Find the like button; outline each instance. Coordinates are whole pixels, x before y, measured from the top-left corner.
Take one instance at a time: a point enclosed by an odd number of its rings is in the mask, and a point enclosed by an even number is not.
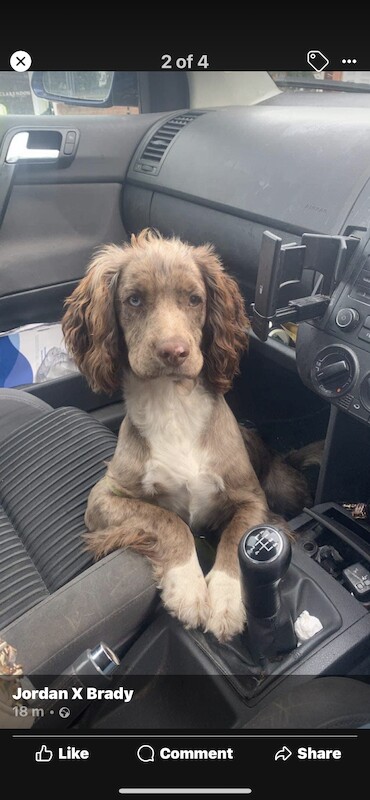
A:
[[[35,760],[38,762],[49,762],[52,760],[53,756],[53,752],[46,747],[46,745],[42,745],[40,750],[35,753]]]

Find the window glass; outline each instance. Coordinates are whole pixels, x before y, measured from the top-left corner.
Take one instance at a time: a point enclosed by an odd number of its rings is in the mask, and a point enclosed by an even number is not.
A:
[[[271,77],[278,84],[280,88],[303,90],[303,89],[320,91],[334,89],[342,89],[348,91],[370,91],[370,71],[352,71],[343,69],[336,71],[326,71],[316,72],[312,70],[308,71],[280,71],[270,72]]]

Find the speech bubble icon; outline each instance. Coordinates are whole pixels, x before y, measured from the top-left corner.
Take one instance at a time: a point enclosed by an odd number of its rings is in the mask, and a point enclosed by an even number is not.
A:
[[[307,61],[311,68],[315,70],[316,72],[320,72],[325,69],[329,62],[327,58],[321,51],[317,50],[307,52]]]
[[[152,746],[144,744],[138,748],[137,752],[137,756],[142,763],[154,762],[155,752]]]

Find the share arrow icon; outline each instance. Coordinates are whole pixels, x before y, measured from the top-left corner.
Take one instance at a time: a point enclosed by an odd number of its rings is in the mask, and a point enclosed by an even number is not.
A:
[[[275,757],[275,761],[280,760],[287,761],[292,755],[292,751],[286,746],[282,746],[284,747],[280,749],[276,752]]]

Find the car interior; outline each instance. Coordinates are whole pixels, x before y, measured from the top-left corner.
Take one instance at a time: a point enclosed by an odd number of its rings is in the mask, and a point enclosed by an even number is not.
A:
[[[61,321],[64,302],[79,282],[95,249],[103,243],[123,243],[146,227],[197,245],[212,243],[228,271],[238,282],[251,323],[249,348],[227,400],[239,422],[255,426],[267,446],[282,454],[323,440],[322,463],[306,468],[313,503],[288,522],[294,538],[288,559],[265,583],[293,621],[306,611],[320,620],[320,630],[298,644],[295,638],[284,641],[284,620],[279,618],[280,633],[269,650],[263,620],[273,613],[259,607],[247,545],[239,558],[250,604],[251,628],[224,645],[202,630],[187,630],[163,608],[149,565],[143,557],[122,548],[94,563],[82,539],[87,498],[114,452],[124,409],[121,395],[94,394],[76,369],[35,383],[0,383],[0,638],[15,648],[29,686],[52,684],[65,674],[94,676],[104,688],[114,680],[138,683],[131,703],[87,702],[59,725],[98,729],[323,728],[360,728],[370,721],[370,92],[298,90],[277,84],[267,72],[209,73],[114,73],[110,98],[94,103],[108,112],[97,116],[87,101],[84,114],[71,112],[0,116],[0,335],[24,326],[51,325]],[[42,77],[53,73],[32,73],[32,92],[52,104],[57,96]],[[208,572],[215,552],[206,536],[196,542],[200,563]],[[9,352],[0,348],[0,378],[9,374]],[[133,107],[137,102],[139,113],[109,114],[109,105]],[[43,727],[45,719],[34,719],[33,727]]]

